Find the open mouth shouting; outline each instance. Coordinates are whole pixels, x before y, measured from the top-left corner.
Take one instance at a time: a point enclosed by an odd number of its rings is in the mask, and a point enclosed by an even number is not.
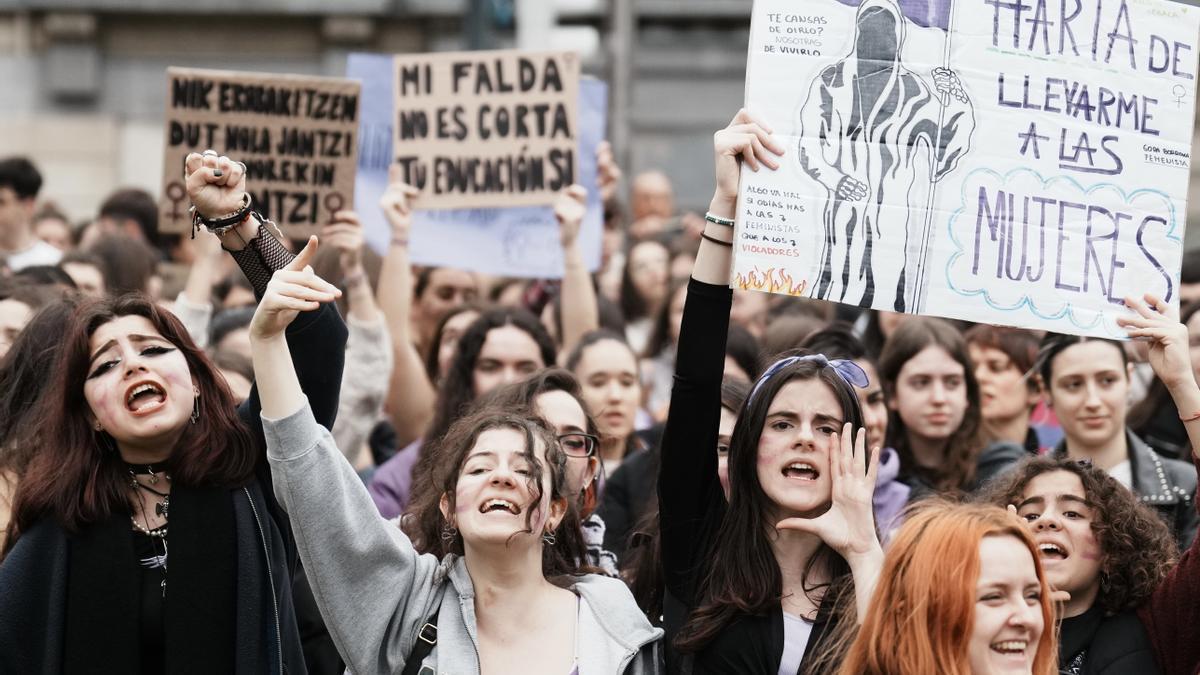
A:
[[[816,466],[811,463],[803,461],[791,462],[783,468],[782,473],[785,478],[806,481],[815,481],[819,478],[820,473]]]
[[[1048,541],[1042,541],[1038,543],[1039,559],[1045,564],[1061,561],[1067,559],[1070,555],[1066,547],[1056,542]]]
[[[164,388],[153,381],[143,381],[133,385],[127,390],[124,398],[126,409],[135,416],[146,415],[157,411],[165,405],[167,396]]]
[[[496,498],[484,501],[479,508],[479,512],[486,514],[496,512],[502,512],[514,515],[519,515],[521,511],[520,507],[516,504],[507,500]]]

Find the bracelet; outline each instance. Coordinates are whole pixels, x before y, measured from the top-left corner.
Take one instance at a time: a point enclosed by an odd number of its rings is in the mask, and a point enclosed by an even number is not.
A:
[[[701,233],[701,236],[703,239],[722,246],[732,248],[733,245],[732,242],[727,242],[710,236],[705,233]]]
[[[243,196],[243,204],[236,211],[214,218],[208,218],[199,213],[193,204],[189,209],[193,227],[192,238],[202,225],[209,231],[219,236],[244,222],[251,212],[251,196],[247,191]]]
[[[1180,416],[1181,421],[1185,423],[1200,420],[1200,409],[1189,416],[1185,417],[1181,415]]]
[[[729,227],[734,227],[736,222],[732,219],[717,216],[710,212],[706,212],[704,217],[706,221],[719,225]]]
[[[407,238],[397,237],[393,237],[390,242],[390,246],[406,247],[409,245],[409,241]]]

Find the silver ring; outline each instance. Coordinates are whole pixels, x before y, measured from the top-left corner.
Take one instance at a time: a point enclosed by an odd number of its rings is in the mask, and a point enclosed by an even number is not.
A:
[[[207,149],[200,154],[203,156],[207,156],[209,155],[218,156],[220,155],[216,151],[211,149]]]
[[[245,163],[240,161],[236,161],[235,163],[239,165],[241,168],[244,175],[247,171],[247,168]]]

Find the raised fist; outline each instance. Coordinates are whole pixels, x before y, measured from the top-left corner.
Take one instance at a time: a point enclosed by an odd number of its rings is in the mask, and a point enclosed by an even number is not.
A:
[[[243,205],[245,191],[245,165],[218,154],[214,151],[206,150],[203,154],[191,153],[185,158],[185,183],[188,196],[191,202],[201,216],[212,219],[238,211]]]

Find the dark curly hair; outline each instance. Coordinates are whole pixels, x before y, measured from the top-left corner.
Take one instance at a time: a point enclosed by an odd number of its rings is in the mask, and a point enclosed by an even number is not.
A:
[[[1096,515],[1091,526],[1104,554],[1100,572],[1100,586],[1096,601],[1107,616],[1135,609],[1144,603],[1174,566],[1178,557],[1177,545],[1169,528],[1151,508],[1139,502],[1131,492],[1102,469],[1072,459],[1047,457],[1031,458],[987,485],[980,499],[1001,506],[1019,503],[1026,487],[1036,476],[1055,471],[1067,471],[1077,476],[1083,485],[1085,498],[1092,504]]]

